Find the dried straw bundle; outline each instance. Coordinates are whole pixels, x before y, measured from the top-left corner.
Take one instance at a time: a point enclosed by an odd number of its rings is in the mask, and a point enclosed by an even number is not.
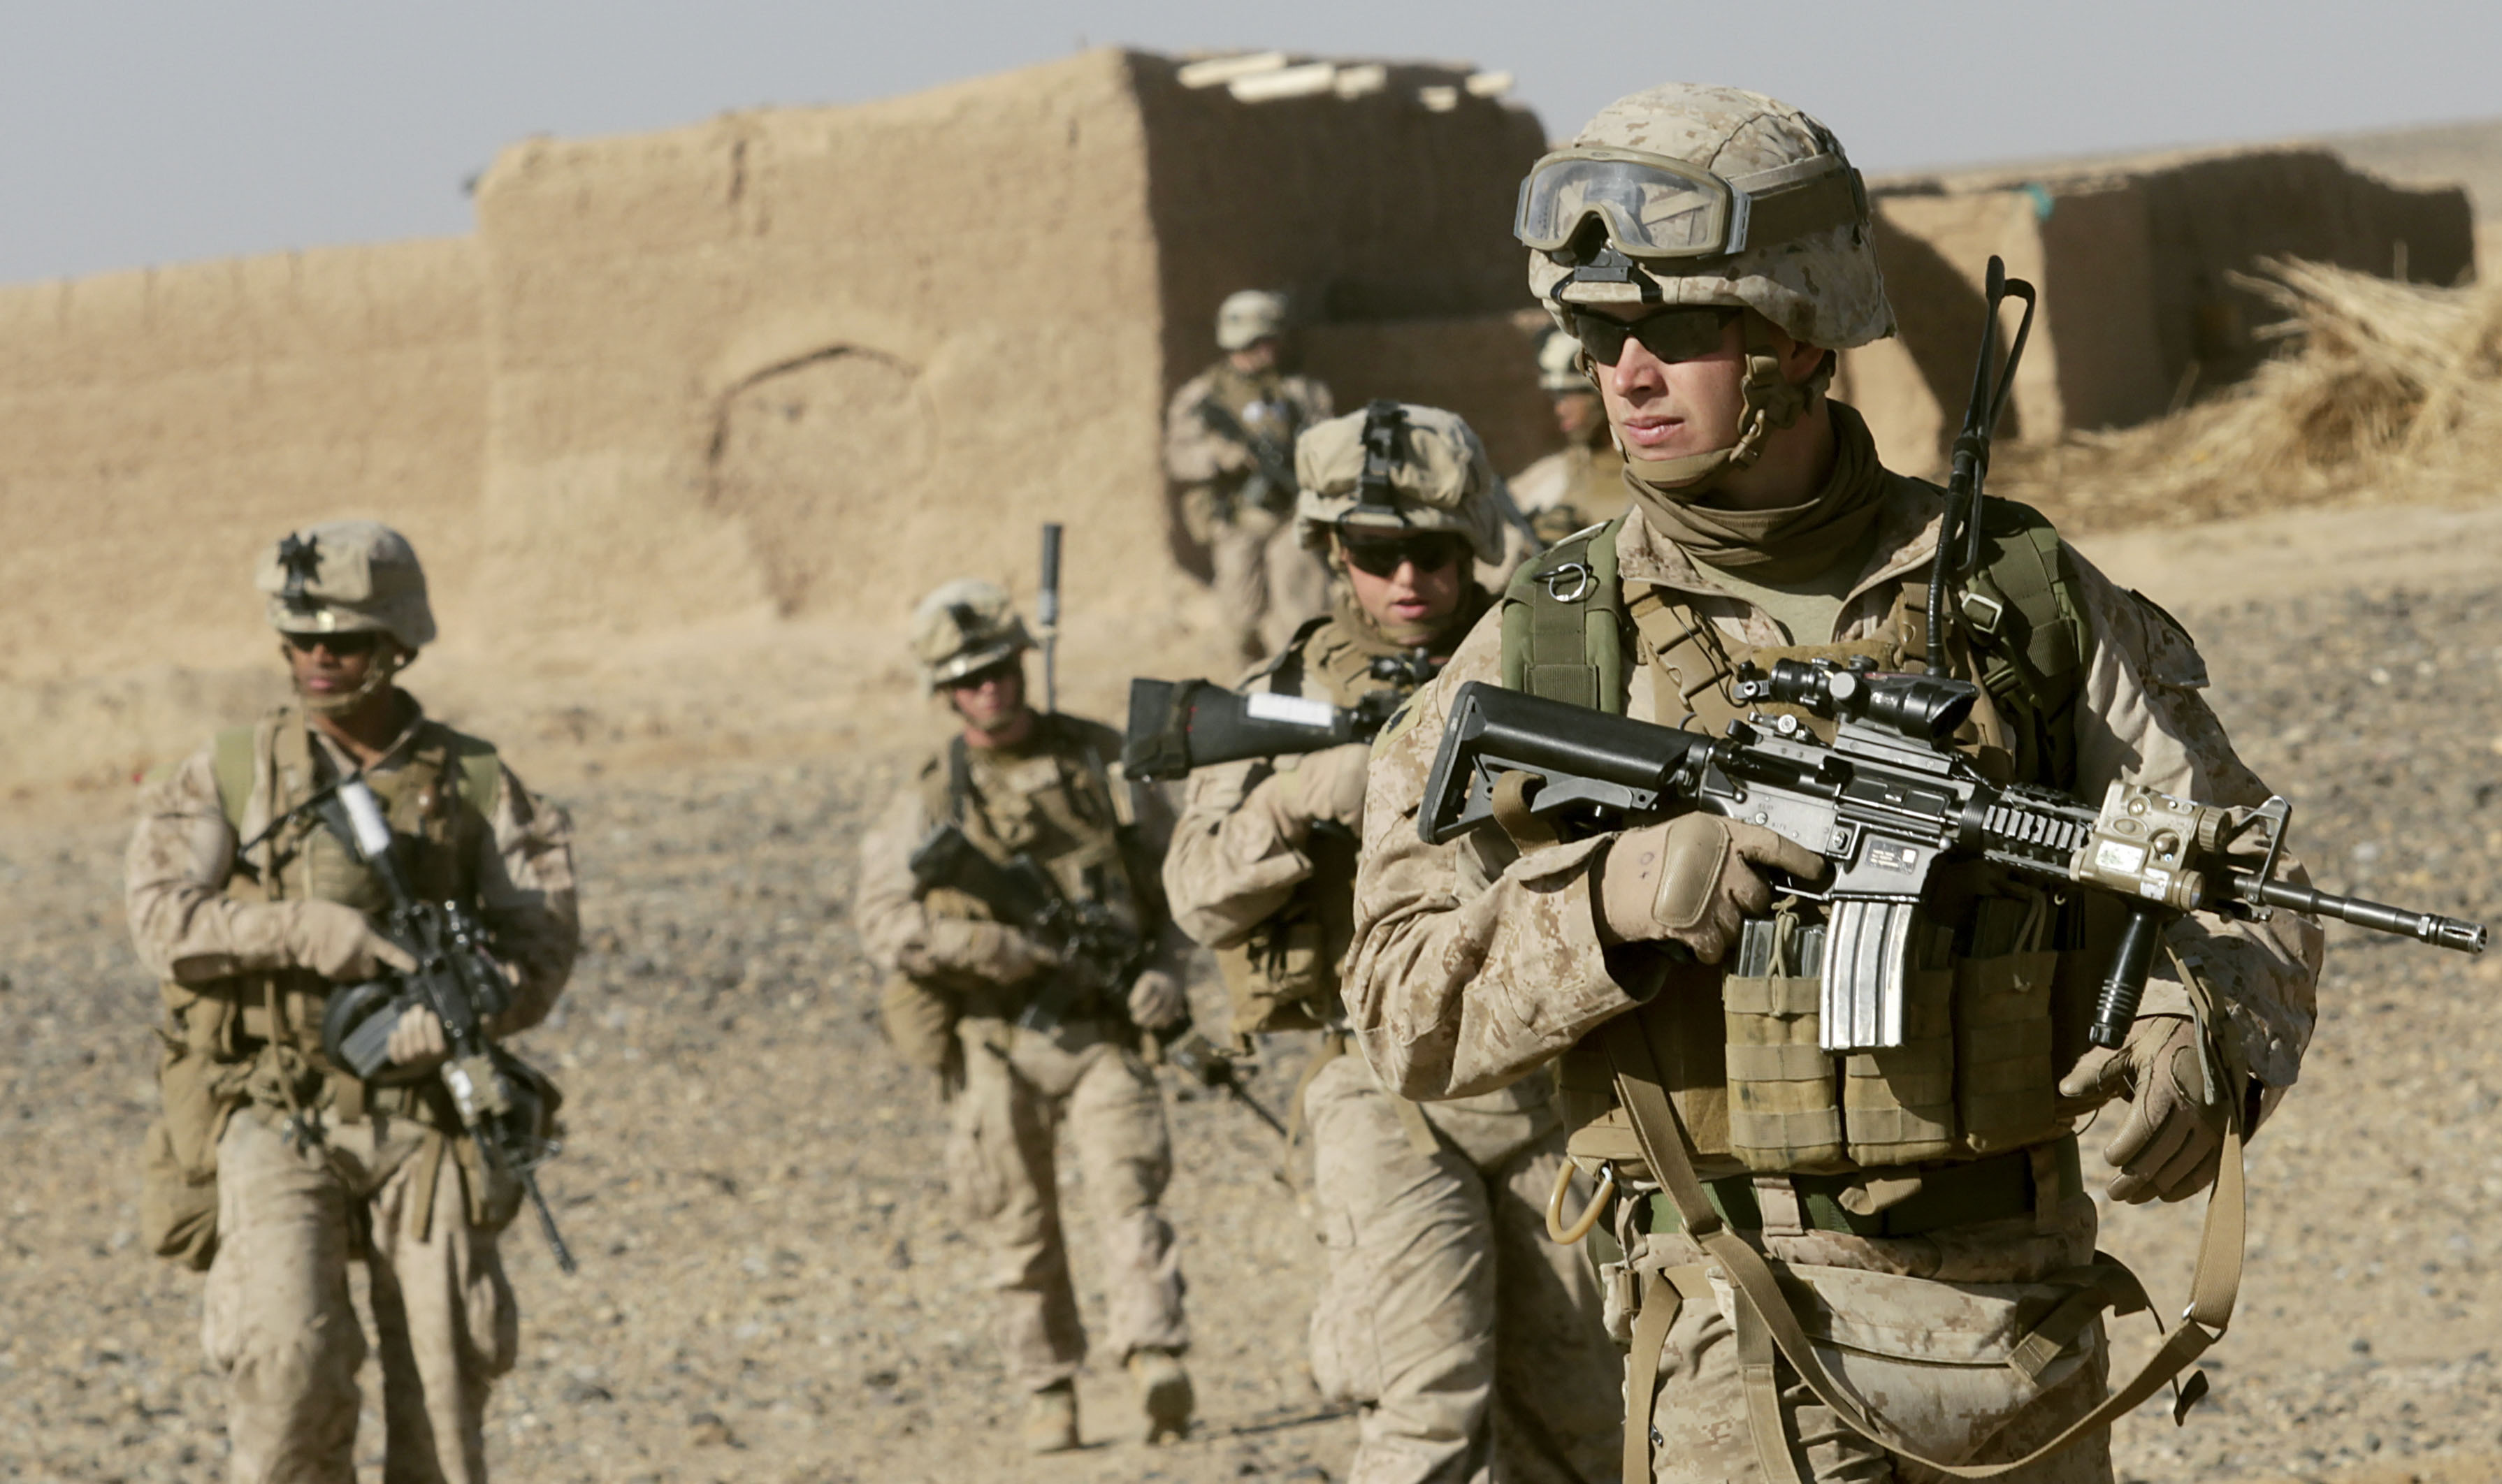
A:
[[[2262,275],[2236,281],[2285,309],[2291,317],[2261,331],[2288,345],[2246,382],[2174,416],[2122,431],[2074,434],[2047,447],[2005,446],[1994,490],[2043,507],[2071,530],[2184,523],[2298,505],[2335,502],[2441,500],[2489,493],[2502,445],[2502,285],[2438,289],[2306,261],[2261,260]]]

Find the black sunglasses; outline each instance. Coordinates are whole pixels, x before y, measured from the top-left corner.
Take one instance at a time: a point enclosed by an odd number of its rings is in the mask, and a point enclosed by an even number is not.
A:
[[[1741,311],[1724,306],[1679,306],[1661,310],[1631,322],[1577,309],[1569,313],[1570,331],[1595,364],[1613,366],[1621,358],[1627,339],[1637,339],[1652,354],[1666,363],[1697,359],[1720,349],[1726,327]]]
[[[1424,533],[1387,539],[1350,536],[1341,529],[1338,542],[1350,565],[1369,575],[1386,578],[1395,574],[1403,563],[1412,563],[1419,572],[1438,571],[1457,562],[1467,545],[1461,537],[1447,532]]]
[[[372,652],[382,636],[377,632],[368,630],[334,633],[287,633],[284,635],[286,643],[300,653],[311,654],[318,648],[326,650],[335,658],[360,657]]]
[[[1012,675],[1022,675],[1021,666],[1017,658],[1011,657],[942,683],[945,690],[952,691],[974,691],[994,681],[1004,681]]]

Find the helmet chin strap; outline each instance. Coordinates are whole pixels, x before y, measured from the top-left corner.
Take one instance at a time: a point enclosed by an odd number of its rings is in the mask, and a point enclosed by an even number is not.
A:
[[[299,700],[307,713],[323,716],[339,716],[352,712],[391,681],[416,657],[402,650],[395,638],[376,647],[366,680],[353,691],[332,695],[317,696],[305,693],[300,686],[296,688]]]
[[[1634,458],[1619,441],[1617,446],[1640,484],[1677,503],[1690,503],[1717,488],[1730,472],[1753,467],[1773,433],[1792,426],[1830,383],[1834,358],[1829,353],[1820,368],[1804,383],[1792,383],[1783,372],[1780,356],[1773,345],[1768,321],[1751,313],[1744,318],[1744,365],[1739,437],[1733,445],[1706,453],[1660,460]]]

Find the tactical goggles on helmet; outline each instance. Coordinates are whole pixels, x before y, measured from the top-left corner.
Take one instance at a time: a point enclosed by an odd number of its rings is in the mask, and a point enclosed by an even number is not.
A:
[[[1469,546],[1465,538],[1452,532],[1427,532],[1396,537],[1358,535],[1341,525],[1336,539],[1351,566],[1374,577],[1392,577],[1403,563],[1412,563],[1419,572],[1439,571],[1457,562]]]
[[[1565,315],[1570,331],[1593,363],[1612,367],[1621,357],[1628,340],[1636,340],[1663,363],[1695,360],[1716,352],[1722,345],[1726,326],[1742,312],[1726,306],[1674,306],[1629,321],[1600,313],[1567,306]]]
[[[1630,259],[1716,257],[1867,219],[1860,175],[1839,154],[1830,152],[1731,181],[1685,161],[1645,152],[1595,147],[1562,151],[1540,158],[1519,186],[1514,234],[1526,248],[1562,253],[1595,218],[1603,225],[1606,242]]]

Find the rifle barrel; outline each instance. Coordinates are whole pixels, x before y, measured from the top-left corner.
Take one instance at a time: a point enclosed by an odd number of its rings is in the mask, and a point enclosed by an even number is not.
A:
[[[2262,881],[2249,874],[2237,874],[2231,882],[2236,895],[2245,900],[2308,915],[2333,918],[2360,927],[2473,955],[2482,953],[2487,945],[2487,928],[2478,923],[2325,893],[2282,881]]]

